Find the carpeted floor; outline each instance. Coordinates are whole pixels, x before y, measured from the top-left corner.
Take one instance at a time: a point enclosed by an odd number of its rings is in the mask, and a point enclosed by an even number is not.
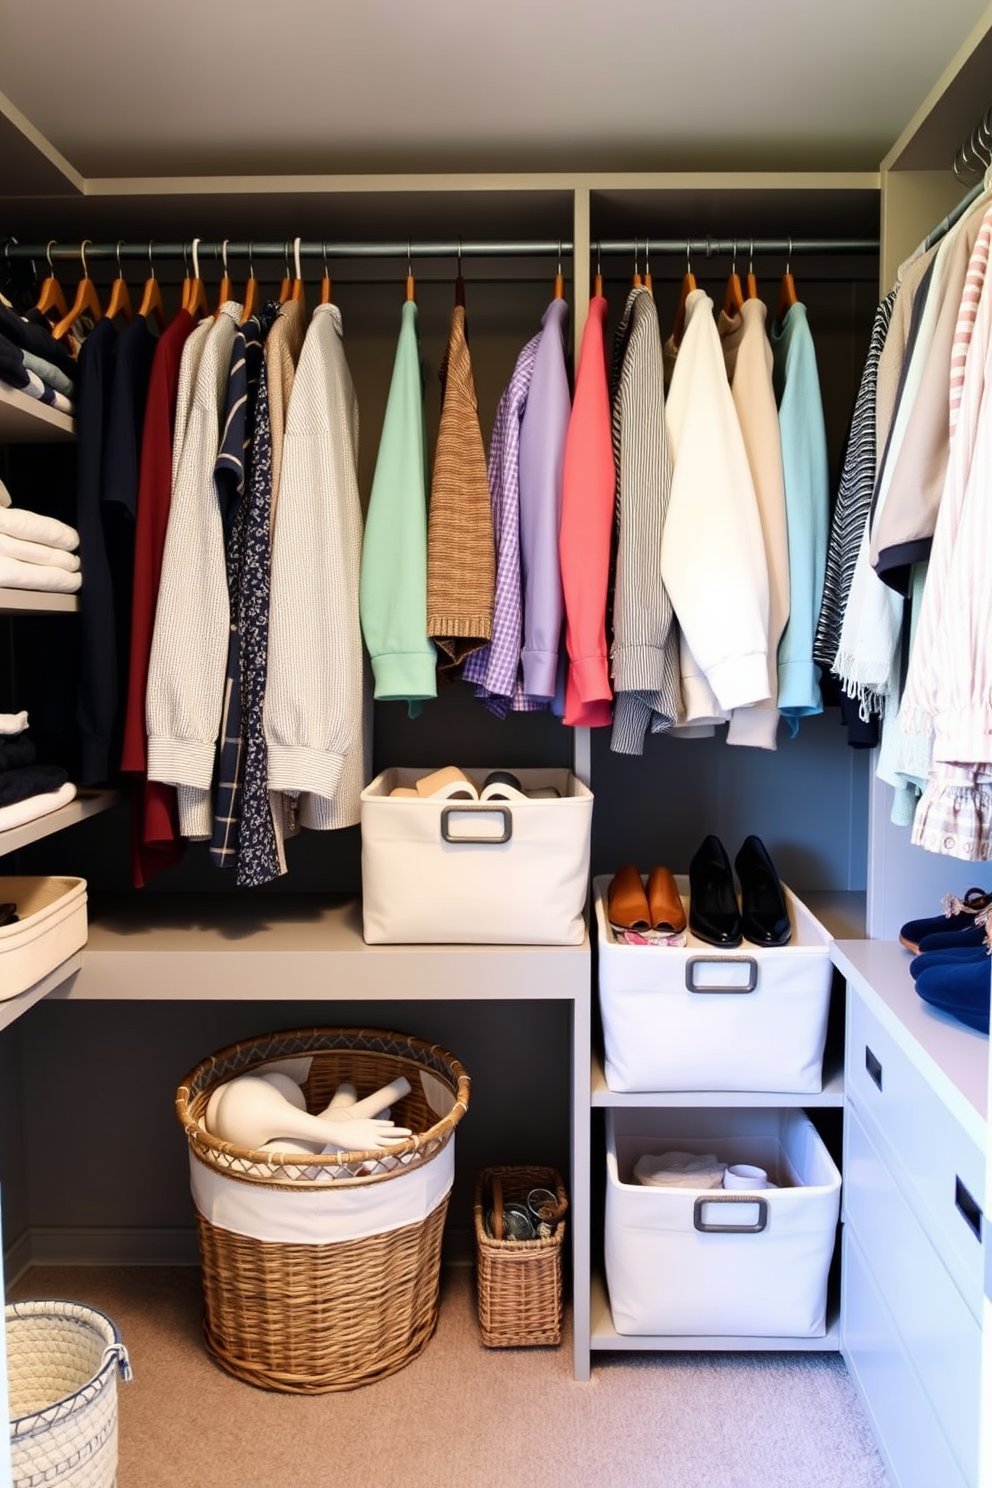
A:
[[[518,1483],[530,1488],[888,1488],[884,1468],[842,1360],[835,1354],[595,1354],[591,1383],[572,1380],[570,1337],[557,1349],[489,1350],[479,1343],[472,1269],[452,1267],[444,1274],[439,1329],[421,1356],[393,1377],[358,1390],[302,1399],[254,1389],[227,1376],[209,1359],[200,1340],[200,1273],[194,1268],[44,1268],[31,1269],[9,1292],[13,1297],[74,1297],[104,1309],[118,1324],[132,1360],[134,1380],[119,1387],[120,1488],[383,1488],[498,1488]]]

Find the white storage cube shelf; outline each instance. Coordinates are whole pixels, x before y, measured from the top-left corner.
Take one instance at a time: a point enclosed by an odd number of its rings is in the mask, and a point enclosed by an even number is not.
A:
[[[735,1091],[820,1093],[832,979],[829,933],[796,895],[784,887],[793,934],[787,946],[761,949],[745,941],[732,950],[720,950],[687,932],[685,947],[633,946],[618,942],[609,923],[607,909],[609,875],[593,880],[598,947],[598,995],[603,1030],[606,1084],[614,1092]],[[690,907],[688,877],[675,877],[686,913]]]
[[[75,877],[6,877],[0,877],[0,903],[14,902],[19,917],[17,922],[0,928],[0,1000],[16,997],[39,982],[85,944],[88,932],[86,881]]]
[[[826,1335],[827,1280],[837,1234],[841,1175],[808,1117],[801,1110],[615,1108],[607,1112],[607,1186],[605,1216],[605,1272],[614,1329],[620,1335],[818,1338]],[[651,1187],[637,1183],[632,1172],[640,1156],[674,1150],[715,1154],[726,1163],[752,1163],[764,1168],[778,1188],[745,1193],[713,1189]]]

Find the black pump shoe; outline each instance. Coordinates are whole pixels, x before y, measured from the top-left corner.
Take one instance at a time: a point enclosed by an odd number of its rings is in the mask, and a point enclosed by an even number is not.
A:
[[[785,898],[778,874],[762,841],[757,836],[749,835],[734,858],[741,889],[742,918],[744,939],[760,947],[782,946],[791,939],[791,925]]]
[[[742,942],[742,925],[730,862],[720,838],[710,833],[689,862],[690,903],[689,908],[689,927],[694,936],[721,948],[734,948]]]

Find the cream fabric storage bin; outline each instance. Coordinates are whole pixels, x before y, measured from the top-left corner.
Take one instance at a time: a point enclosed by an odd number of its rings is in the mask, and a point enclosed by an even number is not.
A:
[[[813,1338],[825,1335],[827,1279],[836,1236],[842,1178],[809,1118],[801,1110],[723,1109],[650,1110],[638,1107],[607,1110],[607,1188],[605,1214],[605,1269],[614,1326],[619,1334]],[[715,1154],[722,1162],[759,1164],[780,1187],[753,1192],[643,1186],[633,1179],[633,1166],[643,1154],[659,1154],[671,1149]]]
[[[86,882],[82,878],[46,876],[42,877],[0,877],[0,903],[15,902],[19,918],[18,922],[0,928],[0,1000],[19,995],[61,964],[85,944],[87,937],[87,905]]]
[[[512,769],[525,789],[558,788],[560,798],[484,803],[389,797],[395,786],[412,786],[431,769],[393,768],[379,774],[361,794],[363,934],[368,943],[467,943],[579,945],[584,939],[593,793],[567,769]],[[490,772],[489,767],[464,771],[478,788]]]
[[[785,887],[793,939],[784,947],[758,948],[745,941],[734,950],[720,950],[688,933],[685,947],[629,946],[616,941],[607,917],[608,875],[594,880],[595,915],[598,939],[598,992],[603,1030],[607,1088],[619,1092],[716,1090],[813,1093],[822,1090],[822,1065],[832,982],[829,933],[795,894]],[[688,914],[688,877],[675,877]]]

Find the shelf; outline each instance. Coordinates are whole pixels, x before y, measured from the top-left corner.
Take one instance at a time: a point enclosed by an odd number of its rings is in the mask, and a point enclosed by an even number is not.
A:
[[[122,798],[119,792],[107,790],[101,791],[82,790],[72,801],[60,808],[21,825],[0,832],[0,857],[74,825],[80,821],[108,810],[117,805]]]
[[[63,963],[33,985],[16,996],[0,1001],[0,1030],[5,1029],[40,1001],[78,972],[82,964],[82,953],[77,951]]]
[[[836,941],[832,957],[842,974],[855,985],[867,1006],[912,1061],[979,1148],[985,1148],[989,1043],[988,1037],[927,1005],[917,994],[909,969],[912,955],[896,941]]]
[[[591,1065],[591,1103],[593,1107],[697,1108],[702,1107],[743,1108],[785,1108],[842,1107],[844,1103],[844,1083],[842,1062],[826,1063],[822,1092],[761,1092],[715,1091],[642,1092],[622,1093],[611,1091],[606,1083],[604,1070],[599,1055],[594,1052]]]
[[[73,418],[46,405],[18,390],[0,383],[0,443],[38,443],[67,442],[75,439],[75,423]]]
[[[79,608],[79,593],[67,594],[41,591],[0,588],[0,614],[17,615],[63,612],[77,612]]]
[[[195,1001],[350,1000],[422,1001],[565,1000],[589,1005],[589,935],[580,946],[468,945],[365,945],[359,899],[316,895],[173,895],[143,894],[137,907],[131,898],[89,905],[89,935],[79,976],[56,995],[74,999]]]
[[[591,1279],[591,1349],[604,1351],[709,1352],[839,1352],[840,1345],[838,1316],[828,1314],[827,1332],[822,1338],[750,1336],[619,1335],[614,1329],[607,1291],[603,1278],[594,1272]]]

